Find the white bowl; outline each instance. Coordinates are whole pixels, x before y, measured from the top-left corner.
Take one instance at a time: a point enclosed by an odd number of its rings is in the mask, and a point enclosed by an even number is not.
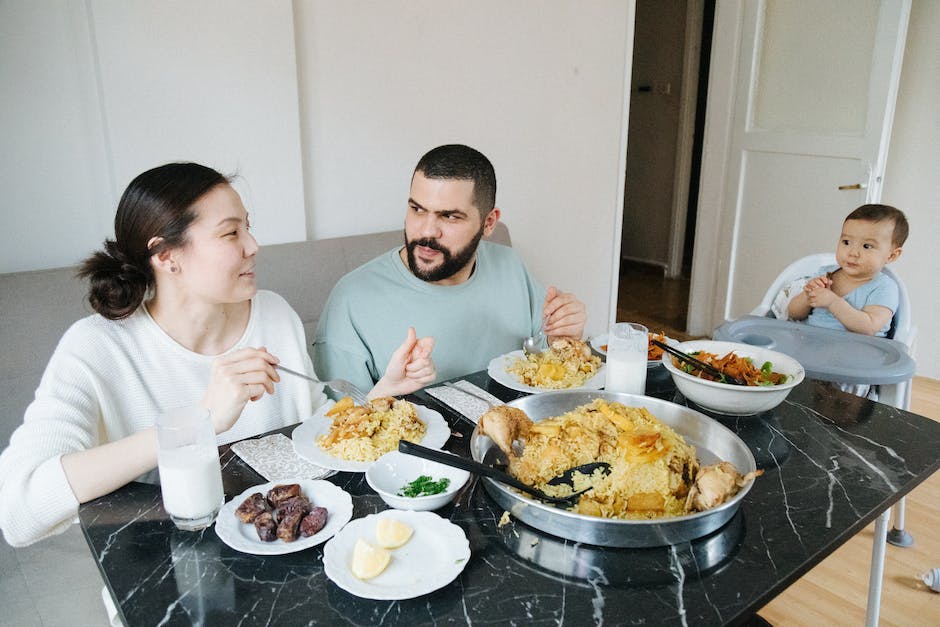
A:
[[[696,340],[679,343],[675,348],[688,354],[699,350],[722,356],[732,351],[740,357],[750,357],[758,368],[767,361],[772,363],[773,371],[788,375],[788,379],[785,383],[773,386],[739,386],[702,379],[682,371],[674,365],[670,354],[664,353],[662,363],[671,375],[677,388],[686,398],[707,409],[724,414],[738,416],[751,415],[769,410],[780,404],[794,387],[805,379],[805,371],[798,361],[784,354],[760,347],[741,343],[706,340]]]
[[[396,451],[391,451],[378,459],[368,468],[365,474],[367,482],[389,506],[398,509],[420,511],[437,509],[452,501],[469,479],[470,472]],[[435,481],[445,477],[451,480],[445,491],[439,494],[416,497],[398,496],[399,490],[422,475],[431,476]]]

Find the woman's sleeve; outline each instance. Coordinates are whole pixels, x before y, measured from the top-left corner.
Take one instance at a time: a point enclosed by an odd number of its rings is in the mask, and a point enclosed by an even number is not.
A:
[[[60,461],[62,455],[90,448],[98,443],[98,425],[100,412],[94,375],[87,368],[83,359],[83,349],[67,333],[57,348],[44,373],[34,400],[26,410],[23,424],[14,431],[7,447],[0,456],[0,527],[7,542],[15,547],[31,544],[47,536],[62,532],[76,517],[79,504],[66,477]]]

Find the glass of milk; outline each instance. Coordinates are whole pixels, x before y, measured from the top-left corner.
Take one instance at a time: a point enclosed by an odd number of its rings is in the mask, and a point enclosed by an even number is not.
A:
[[[188,531],[197,531],[211,525],[224,501],[220,464],[215,435],[210,419],[208,410],[199,406],[190,406],[171,410],[159,416],[156,425],[158,441],[158,464],[164,508],[178,528]]]
[[[606,360],[606,381],[605,390],[610,391],[637,394],[645,394],[648,347],[648,330],[645,326],[635,323],[615,323],[609,330]]]

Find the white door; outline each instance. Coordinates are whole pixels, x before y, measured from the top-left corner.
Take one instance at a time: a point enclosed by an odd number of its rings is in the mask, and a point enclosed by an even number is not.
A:
[[[834,251],[843,217],[860,204],[879,201],[911,0],[727,0],[718,4],[709,90],[709,105],[698,222],[705,225],[696,235],[690,314],[690,331],[707,334],[725,319],[734,319],[754,308],[777,273],[794,259],[815,252]],[[731,95],[713,93],[724,87]],[[711,109],[713,95],[718,110]]]

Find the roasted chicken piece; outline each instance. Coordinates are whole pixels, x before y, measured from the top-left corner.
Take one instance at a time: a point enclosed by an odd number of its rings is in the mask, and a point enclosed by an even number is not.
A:
[[[504,405],[499,405],[492,408],[482,415],[479,421],[480,433],[489,436],[500,449],[512,459],[517,456],[513,450],[513,442],[519,440],[524,441],[528,435],[529,431],[533,424],[530,418],[520,409]]]
[[[589,345],[580,339],[565,337],[560,337],[551,341],[550,348],[558,353],[560,357],[563,361],[567,361],[573,358],[577,358],[583,360],[590,359],[592,355]]]
[[[385,412],[391,410],[394,404],[397,399],[393,397],[380,397],[370,401],[371,408],[376,411]]]
[[[733,496],[752,479],[763,474],[762,470],[753,471],[742,476],[731,462],[722,461],[714,465],[703,467],[699,470],[687,497],[686,508],[692,511],[704,511],[715,507],[726,501]]]

